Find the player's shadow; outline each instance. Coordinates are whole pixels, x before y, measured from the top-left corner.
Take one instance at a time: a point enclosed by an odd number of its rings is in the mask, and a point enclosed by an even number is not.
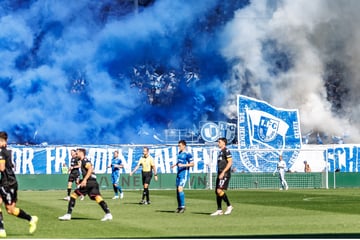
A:
[[[156,212],[166,213],[170,213],[174,214],[175,212],[175,210],[156,210]]]
[[[140,204],[137,202],[126,202],[122,204],[127,205],[138,205],[141,206],[146,204]]]
[[[71,217],[71,220],[94,220],[98,221],[99,219],[98,218],[94,218],[82,217]]]
[[[191,212],[192,214],[203,215],[209,215],[212,213],[210,212]]]

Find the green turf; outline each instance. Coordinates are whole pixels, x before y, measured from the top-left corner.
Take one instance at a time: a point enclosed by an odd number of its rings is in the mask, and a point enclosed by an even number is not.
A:
[[[212,217],[208,215],[216,210],[215,194],[213,190],[185,190],[187,206],[187,211],[183,214],[173,213],[177,206],[175,190],[151,190],[152,205],[139,205],[141,191],[125,191],[125,197],[121,200],[112,200],[112,191],[102,191],[103,195],[111,210],[114,217],[113,221],[105,222],[100,221],[104,214],[100,207],[94,202],[87,198],[83,201],[77,201],[71,221],[59,221],[57,217],[65,214],[67,207],[67,202],[63,200],[65,191],[19,191],[19,197],[18,206],[31,214],[36,214],[39,218],[38,228],[33,236],[28,234],[28,222],[4,213],[4,219],[8,238],[135,238],[210,237],[242,237],[247,238],[256,237],[260,238],[271,237],[360,237],[360,230],[359,226],[360,218],[360,191],[356,189],[339,189],[334,190],[316,189],[312,190],[291,190],[287,191],[253,190],[232,190],[227,192],[234,208],[232,215]]]

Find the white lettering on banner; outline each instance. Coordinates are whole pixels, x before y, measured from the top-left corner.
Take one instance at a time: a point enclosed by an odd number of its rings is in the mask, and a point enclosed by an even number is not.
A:
[[[171,165],[175,164],[177,161],[177,148],[175,147],[167,147],[169,148],[165,148],[161,150],[164,151],[164,159],[163,163],[165,166],[165,172],[163,173],[175,173],[177,172],[177,168],[176,167],[172,168],[171,169]]]
[[[208,171],[209,168],[211,172],[216,172],[217,170],[217,158],[218,150],[215,148],[205,149],[207,148],[202,148],[202,150],[204,165],[203,172],[205,173],[209,172]]]
[[[194,162],[194,166],[191,171],[194,172],[198,172],[200,173],[205,171],[203,171],[204,169],[199,170],[198,166],[199,162],[203,161],[203,159],[199,156],[202,152],[202,148],[195,148],[195,147],[191,149],[192,151]]]
[[[67,157],[67,147],[59,147],[55,149],[55,162],[54,171],[57,172],[61,172],[62,165]]]
[[[108,158],[107,149],[102,148],[99,148],[95,149],[90,149],[95,153],[93,157],[94,161],[93,163],[94,165],[94,169],[95,173],[105,173],[107,169],[106,163]]]
[[[310,164],[313,171],[321,172],[325,169],[327,160],[329,171],[333,171],[339,168],[341,172],[359,172],[360,150],[360,145],[347,145],[322,145],[320,150],[316,146],[310,147],[302,146],[302,150],[294,154],[288,162],[288,166],[292,171],[299,172],[303,172],[303,161],[307,160]],[[70,163],[71,156],[70,152],[74,147],[55,146],[41,147],[18,146],[14,147],[9,147],[12,151],[12,155],[16,174],[54,174],[61,173],[61,167],[64,162]],[[111,168],[107,168],[110,164],[115,150],[119,150],[119,157],[125,167],[120,171],[123,173],[130,173],[142,155],[142,146],[121,146],[117,148],[112,146],[99,147],[94,146],[87,149],[89,159],[93,163],[96,173],[111,173]],[[197,146],[193,145],[188,147],[188,151],[193,155],[194,161],[194,166],[190,171],[194,173],[206,173],[209,168],[211,172],[216,172],[217,166],[217,158],[218,148],[215,146]],[[177,162],[178,146],[149,146],[150,153],[153,157],[159,174],[164,173],[176,173],[177,169],[170,166]],[[238,149],[229,146],[229,150],[233,152],[233,165],[237,172],[266,172],[273,167],[269,164],[268,168],[264,169],[262,165],[257,166],[251,162],[253,161],[248,154],[242,154],[241,149],[237,155]],[[276,162],[274,162],[274,169],[276,166]]]
[[[114,157],[114,153],[116,150],[119,151],[118,149],[107,149],[108,151],[108,156],[109,156],[108,158],[105,162],[106,168],[106,172],[104,173],[110,173],[112,172],[111,167],[108,166],[111,166],[112,160]],[[121,168],[120,171],[121,173],[123,170],[123,168]]]
[[[294,151],[294,153],[291,157],[291,158],[288,163],[290,169],[290,165],[291,167],[297,159],[299,155],[299,151]]]
[[[245,127],[242,126],[240,127],[239,128],[240,144],[241,147],[246,147],[246,141],[245,137],[246,135],[246,131]]]
[[[259,172],[259,169],[253,164],[252,164],[250,159],[249,158],[247,154],[241,154],[241,151],[240,154],[242,160],[244,161],[242,161],[247,168],[250,172]]]
[[[15,165],[15,172],[16,174],[20,174],[21,172],[21,165],[22,155],[22,151],[21,149],[13,148],[12,151],[12,158]]]
[[[161,173],[166,172],[165,166],[165,162],[163,158],[163,154],[162,153],[163,149],[156,149],[154,150],[149,150],[150,155],[154,156],[153,157],[155,166],[157,170],[157,172],[161,172]],[[160,171],[159,170],[160,168]]]
[[[125,172],[130,173],[132,169],[130,168],[132,168],[133,158],[134,149],[133,148],[129,148],[128,151],[128,158],[127,162],[125,158],[124,157],[122,161],[124,165],[124,168]]]
[[[54,148],[46,148],[46,174],[51,174],[52,172],[52,162],[55,161],[55,156],[52,155],[52,151],[56,149]]]
[[[34,174],[34,167],[32,161],[34,157],[34,150],[31,148],[24,148],[23,151],[23,165],[22,163],[23,172],[25,173],[27,172],[27,168],[29,169],[29,173],[32,174]]]
[[[300,134],[301,136],[300,132],[299,123],[298,121],[294,121],[293,124],[294,137],[296,138],[300,138]]]

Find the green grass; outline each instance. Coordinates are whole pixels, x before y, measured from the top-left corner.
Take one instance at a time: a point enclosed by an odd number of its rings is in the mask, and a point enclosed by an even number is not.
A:
[[[360,193],[358,189],[339,189],[333,190],[317,189],[312,190],[293,190],[285,191],[263,190],[231,190],[227,192],[234,208],[232,215],[212,217],[208,215],[216,210],[215,194],[213,190],[185,190],[187,209],[184,214],[175,214],[174,211],[177,207],[175,190],[150,190],[152,205],[139,205],[141,191],[125,191],[124,200],[112,200],[113,193],[109,190],[101,192],[111,210],[114,220],[107,222],[100,221],[104,214],[100,207],[93,201],[87,198],[83,201],[78,200],[72,215],[73,219],[69,221],[59,221],[57,217],[66,213],[67,203],[63,199],[65,191],[19,191],[19,200],[17,205],[29,213],[39,216],[38,228],[33,236],[28,234],[28,222],[4,213],[4,219],[8,238],[134,238],[213,237],[242,237],[246,238],[287,237],[360,237]]]

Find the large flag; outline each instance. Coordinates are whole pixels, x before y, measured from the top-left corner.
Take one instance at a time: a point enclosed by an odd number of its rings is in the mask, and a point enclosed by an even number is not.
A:
[[[241,95],[238,95],[238,140],[241,160],[246,168],[251,172],[272,172],[276,167],[279,155],[282,154],[284,159],[287,163],[288,169],[294,163],[299,153],[301,146],[301,134],[300,129],[299,114],[297,109],[287,109],[277,108],[263,101]]]

